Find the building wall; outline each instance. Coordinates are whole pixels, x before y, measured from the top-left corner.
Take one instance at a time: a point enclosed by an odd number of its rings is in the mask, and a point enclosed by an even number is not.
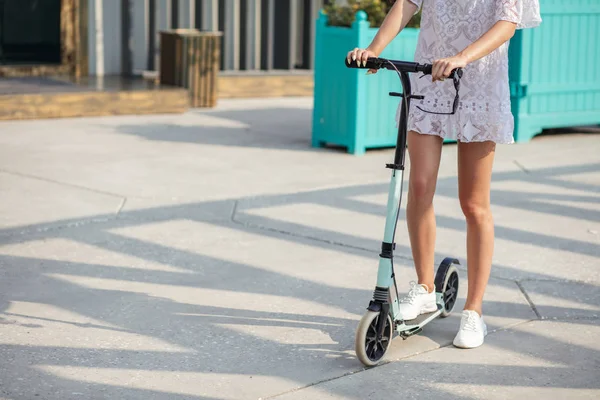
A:
[[[91,75],[102,74],[119,74],[121,71],[121,13],[120,2],[108,0],[89,0],[89,13],[88,24],[89,28],[88,43],[88,48],[89,70]],[[96,12],[100,8],[101,13]],[[99,56],[98,52],[102,52]]]
[[[88,39],[90,75],[138,74],[146,70],[155,70],[159,64],[160,46],[159,31],[174,28],[194,28],[210,31],[218,30],[223,32],[222,69],[230,71],[247,70],[276,70],[312,69],[312,49],[314,45],[314,24],[324,0],[89,0]]]
[[[132,12],[132,45],[133,71],[141,71],[147,69],[149,45],[149,38],[148,32],[145,28],[147,24],[148,12],[148,0],[138,0],[133,3]]]

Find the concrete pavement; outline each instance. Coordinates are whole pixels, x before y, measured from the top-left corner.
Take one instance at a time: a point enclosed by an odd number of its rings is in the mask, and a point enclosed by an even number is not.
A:
[[[394,340],[385,365],[365,371],[353,354],[354,330],[370,298],[375,279],[378,249],[382,234],[389,171],[384,168],[393,150],[370,151],[363,157],[350,156],[337,149],[310,149],[311,98],[222,101],[216,110],[194,110],[182,115],[0,122],[0,390],[0,399],[410,399],[593,398],[600,398],[600,289],[600,133],[561,133],[535,138],[531,143],[498,147],[492,191],[497,240],[493,268],[484,311],[491,332],[482,348],[466,351],[451,347],[466,292],[465,228],[457,198],[455,144],[445,145],[435,205],[438,227],[436,262],[451,254],[461,260],[461,298],[453,316],[433,322],[416,338]],[[399,225],[396,263],[402,290],[414,278],[404,220]]]

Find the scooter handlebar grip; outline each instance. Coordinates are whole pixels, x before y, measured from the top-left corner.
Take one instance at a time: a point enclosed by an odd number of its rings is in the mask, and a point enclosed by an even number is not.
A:
[[[431,64],[423,64],[421,68],[420,69],[423,74],[427,75],[431,75],[432,73],[432,69],[433,65]],[[462,78],[463,74],[463,69],[461,68],[457,68],[452,71],[452,75],[455,71],[457,73],[459,78]]]
[[[345,60],[345,63],[348,68],[372,69],[380,69],[382,64],[377,62],[377,58],[369,58],[366,63],[366,65],[361,63],[360,67],[357,61],[355,60],[350,60],[350,63],[348,63],[348,59]]]
[[[432,64],[424,64],[422,70],[423,74],[427,75],[431,75],[433,66]]]

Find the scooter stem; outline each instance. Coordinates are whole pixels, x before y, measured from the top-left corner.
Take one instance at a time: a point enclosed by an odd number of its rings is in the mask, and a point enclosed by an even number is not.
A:
[[[393,170],[389,188],[385,229],[378,271],[377,284],[374,295],[374,301],[370,304],[369,309],[380,313],[379,323],[377,327],[377,336],[381,337],[386,316],[391,306],[393,315],[398,315],[398,296],[393,263],[393,253],[395,246],[394,242],[397,223],[401,206],[407,137],[407,121],[411,95],[411,87],[408,72],[401,71],[400,74],[403,91],[400,117],[398,127],[398,135],[393,164],[387,164],[387,167]],[[390,292],[393,285],[394,295]]]
[[[403,94],[401,104],[400,117],[398,127],[398,134],[394,160],[394,164],[388,164],[387,167],[393,169],[400,170],[404,170],[407,138],[407,129],[408,111],[410,107],[410,100],[412,95],[411,90],[411,85],[409,76],[407,72],[401,71],[400,73],[400,77],[403,89]]]

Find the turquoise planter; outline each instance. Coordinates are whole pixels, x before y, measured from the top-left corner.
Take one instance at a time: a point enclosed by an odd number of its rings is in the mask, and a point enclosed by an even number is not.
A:
[[[545,129],[600,124],[600,0],[546,0],[541,3],[542,25],[533,29],[518,30],[511,41],[509,51],[509,78],[511,89],[512,112],[515,120],[514,142],[527,142]],[[321,13],[316,30],[315,78],[312,144],[316,148],[329,144],[345,147],[350,154],[363,154],[368,148],[395,147],[397,131],[394,115],[401,99],[387,95],[391,91],[402,91],[397,75],[387,70],[366,77],[365,70],[346,68],[343,62],[346,52],[356,47],[363,48],[369,45],[377,32],[377,28],[370,28],[364,12],[358,12],[353,26],[349,28],[327,26],[327,16]],[[380,57],[413,61],[419,29],[405,29],[386,49]]]
[[[510,72],[512,112],[515,118],[515,142],[526,142],[546,128],[568,127],[600,124],[600,0],[543,0],[541,6],[542,24],[537,28],[517,31],[510,44]]]
[[[327,16],[322,13],[317,23],[316,34],[313,128],[312,135],[312,147],[321,147],[327,145],[335,145],[345,147],[350,154],[363,154],[367,148],[392,147],[396,146],[397,132],[395,117],[400,98],[388,96],[390,91],[402,92],[402,88],[397,74],[387,71],[381,71],[376,74],[367,76],[365,69],[348,69],[344,64],[344,59],[348,51],[356,47],[363,48],[368,46],[377,32],[377,28],[370,28],[366,14],[362,11],[357,13],[356,20],[351,28],[327,26]],[[398,35],[381,55],[381,57],[409,61],[413,61],[417,43],[418,29],[407,28]]]

